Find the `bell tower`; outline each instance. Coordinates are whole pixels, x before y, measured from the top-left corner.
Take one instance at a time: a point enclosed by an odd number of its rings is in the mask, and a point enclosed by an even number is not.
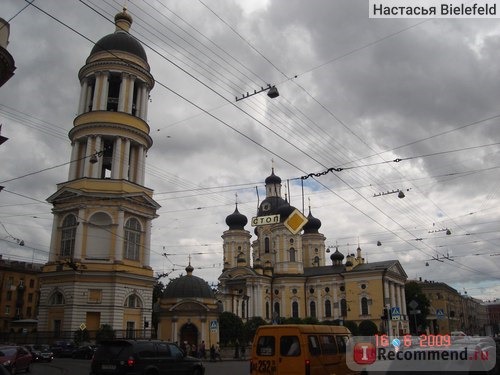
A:
[[[75,331],[84,326],[91,332],[105,324],[125,333],[123,337],[138,337],[151,319],[153,286],[155,281],[150,263],[150,247],[151,223],[159,206],[153,199],[153,191],[145,186],[145,164],[147,152],[152,145],[147,117],[149,94],[155,84],[143,46],[129,32],[132,18],[125,9],[115,16],[116,31],[98,40],[78,74],[81,87],[77,115],[68,134],[72,145],[68,181],[57,184],[57,191],[47,199],[53,206],[53,224],[49,260],[42,272],[39,319],[39,330],[52,332]]]

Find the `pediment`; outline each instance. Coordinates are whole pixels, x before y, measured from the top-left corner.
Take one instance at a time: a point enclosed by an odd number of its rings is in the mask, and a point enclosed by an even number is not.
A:
[[[391,266],[388,269],[388,273],[391,273],[392,275],[396,275],[406,279],[408,277],[402,266],[399,261],[395,261],[395,263]]]
[[[225,271],[220,275],[219,280],[224,279],[230,279],[228,280],[237,279],[244,279],[249,276],[253,276],[257,275],[255,271],[252,268],[248,267],[234,267],[236,268],[232,268]]]

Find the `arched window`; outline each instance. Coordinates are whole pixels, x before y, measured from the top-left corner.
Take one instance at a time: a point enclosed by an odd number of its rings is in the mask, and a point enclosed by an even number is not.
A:
[[[325,317],[332,317],[331,303],[330,300],[326,300],[325,303]]]
[[[60,292],[56,292],[50,297],[49,304],[52,305],[64,305],[65,303],[64,297],[62,293]]]
[[[75,241],[77,225],[77,219],[75,215],[70,214],[65,217],[62,224],[61,240],[61,244],[60,255],[64,257],[73,257],[75,245]]]
[[[292,317],[294,318],[298,318],[299,316],[299,306],[297,301],[293,301],[295,302],[292,302]]]
[[[142,307],[142,303],[139,297],[135,294],[131,294],[130,297],[129,295],[125,301],[125,302],[124,306],[128,308],[140,308]]]
[[[126,221],[125,228],[124,256],[124,258],[132,260],[139,260],[139,250],[141,242],[141,227],[139,222],[136,218],[132,218]]]
[[[316,303],[313,301],[311,301],[310,304],[310,317],[315,318],[316,316]]]
[[[292,246],[289,251],[290,255],[290,262],[295,262],[296,260],[296,251]]]
[[[280,315],[280,306],[279,302],[275,302],[274,305],[274,311],[273,313],[274,317],[278,318]]]
[[[269,253],[270,251],[270,241],[269,237],[265,237],[264,242],[264,249],[265,253]]]
[[[368,309],[368,299],[366,297],[362,297],[361,300],[361,314],[363,315],[367,315],[369,314]]]
[[[345,299],[343,299],[345,298],[341,299],[340,303],[341,307],[341,315],[344,317],[348,316],[347,315],[347,303]]]

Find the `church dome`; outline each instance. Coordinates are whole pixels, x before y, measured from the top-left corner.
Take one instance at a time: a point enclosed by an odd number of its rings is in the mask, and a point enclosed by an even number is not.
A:
[[[265,179],[265,183],[266,185],[271,184],[281,184],[281,179],[280,177],[275,175],[274,173],[274,169],[273,167],[271,175],[269,176]]]
[[[237,207],[236,205],[235,211],[231,214],[226,217],[226,224],[228,225],[230,230],[243,230],[245,225],[249,222],[248,221],[247,217],[239,212]]]
[[[90,56],[101,51],[121,51],[130,53],[142,59],[147,62],[147,56],[142,44],[129,34],[128,30],[132,22],[132,17],[124,10],[115,16],[116,31],[113,33],[105,36],[97,42],[91,51]]]
[[[338,247],[335,252],[330,256],[330,258],[333,262],[337,261],[342,262],[344,258],[344,256],[340,251],[339,253]]]
[[[307,216],[308,222],[303,226],[304,233],[318,233],[318,231],[322,224],[320,220],[316,218],[312,215],[310,209],[309,211],[308,218]]]
[[[206,281],[196,276],[192,276],[193,268],[190,264],[186,269],[187,275],[179,277],[170,281],[170,282],[166,287],[162,297],[166,298],[215,298],[213,291]]]
[[[280,221],[283,222],[290,216],[295,209],[295,207],[290,205],[285,199],[284,204],[282,204],[277,210],[277,214],[281,215],[280,216]]]

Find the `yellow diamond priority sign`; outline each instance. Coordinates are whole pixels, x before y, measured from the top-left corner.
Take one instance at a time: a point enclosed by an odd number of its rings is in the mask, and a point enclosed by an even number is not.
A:
[[[295,209],[284,222],[284,224],[289,231],[294,234],[297,234],[303,227],[308,221],[306,217],[297,209]]]

